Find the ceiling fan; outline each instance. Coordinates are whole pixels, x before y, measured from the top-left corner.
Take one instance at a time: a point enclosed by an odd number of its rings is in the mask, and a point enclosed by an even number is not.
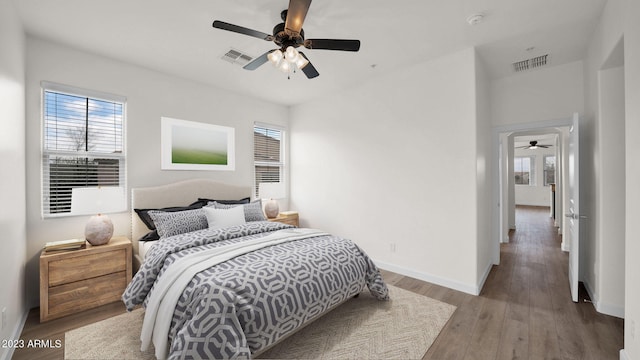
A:
[[[305,54],[295,49],[301,46],[310,49],[317,49],[347,51],[358,51],[360,47],[360,40],[328,39],[305,39],[302,26],[312,0],[290,0],[289,7],[281,12],[281,17],[284,22],[276,25],[273,29],[272,35],[240,26],[217,20],[213,21],[213,27],[262,39],[268,41],[273,41],[280,48],[270,50],[248,63],[242,68],[253,71],[268,61],[286,71],[295,65],[310,79],[319,76],[318,72],[308,59]]]
[[[538,145],[538,142],[534,140],[529,142],[529,144],[530,145],[517,147],[518,148],[529,149],[548,148],[554,145]]]

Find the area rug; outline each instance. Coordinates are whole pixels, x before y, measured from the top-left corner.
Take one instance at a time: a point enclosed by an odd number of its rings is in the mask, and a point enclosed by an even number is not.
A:
[[[259,355],[259,358],[274,359],[421,359],[453,313],[457,307],[395,287],[389,286],[392,301],[382,302],[374,299],[366,290],[359,296],[348,301],[267,351]],[[143,354],[140,350],[140,332],[144,315],[142,310],[137,310],[70,331],[65,334],[65,359],[155,359],[152,348]]]

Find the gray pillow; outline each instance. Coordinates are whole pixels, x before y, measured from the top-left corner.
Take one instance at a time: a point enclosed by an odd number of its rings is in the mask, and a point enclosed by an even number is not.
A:
[[[227,209],[238,206],[244,206],[245,222],[260,221],[266,221],[266,218],[263,212],[262,207],[261,200],[259,199],[248,204],[239,205],[237,204],[221,204],[217,202],[210,202],[208,206],[212,206],[217,209]]]
[[[188,210],[177,212],[149,211],[148,213],[155,225],[159,236],[163,238],[193,231],[205,229],[209,226],[204,211],[201,209]]]

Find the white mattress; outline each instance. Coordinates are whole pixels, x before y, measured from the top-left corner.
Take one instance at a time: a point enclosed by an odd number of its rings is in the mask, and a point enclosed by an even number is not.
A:
[[[140,240],[138,249],[139,255],[141,260],[144,261],[146,253],[157,241],[144,241]]]

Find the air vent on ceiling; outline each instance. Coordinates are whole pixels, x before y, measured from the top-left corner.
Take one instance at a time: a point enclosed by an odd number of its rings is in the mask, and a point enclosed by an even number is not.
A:
[[[533,69],[546,65],[547,63],[548,54],[544,55],[525,60],[513,63],[514,70],[517,72]]]
[[[231,48],[228,52],[224,54],[221,58],[222,59],[229,62],[233,64],[238,64],[236,65],[244,66],[254,59],[253,58],[253,57],[242,52],[238,50]]]

